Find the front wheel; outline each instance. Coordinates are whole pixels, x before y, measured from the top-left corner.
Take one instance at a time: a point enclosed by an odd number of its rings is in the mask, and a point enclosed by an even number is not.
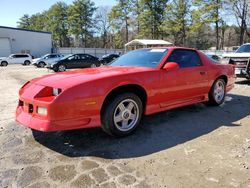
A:
[[[39,62],[38,65],[39,66],[37,67],[44,68],[46,64],[44,63],[46,62],[41,61],[43,62]]]
[[[1,66],[7,66],[9,64],[5,61],[2,61],[1,64]]]
[[[102,129],[107,133],[110,135],[117,137],[121,137],[126,136],[132,133],[138,126],[142,117],[143,107],[141,99],[136,95],[132,93],[124,93],[126,94],[121,94],[119,95],[109,102],[103,111],[103,114],[101,114],[102,125]]]
[[[30,65],[30,61],[29,60],[25,60],[24,63],[24,65]]]
[[[224,80],[222,79],[217,79],[214,83],[209,93],[209,104],[216,106],[220,105],[224,102],[226,93],[226,84]]]

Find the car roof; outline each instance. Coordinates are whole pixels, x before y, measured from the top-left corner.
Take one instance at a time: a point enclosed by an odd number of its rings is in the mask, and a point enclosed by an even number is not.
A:
[[[29,55],[31,54],[21,53],[18,53],[14,54],[9,54],[12,55]]]
[[[171,50],[178,49],[189,50],[193,50],[197,51],[197,49],[193,48],[184,47],[174,46],[161,46],[163,47],[158,46],[160,47],[155,47],[141,48],[135,50],[139,50],[142,49],[140,50],[145,49],[167,49]]]

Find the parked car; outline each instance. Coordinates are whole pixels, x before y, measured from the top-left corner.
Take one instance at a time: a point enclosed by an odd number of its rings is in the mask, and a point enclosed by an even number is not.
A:
[[[100,66],[100,62],[98,58],[88,54],[72,54],[74,55],[70,55],[66,56],[58,61],[57,61],[54,63],[50,64],[47,68],[52,69],[56,72],[62,72],[66,70],[67,69],[83,68],[94,67]]]
[[[90,68],[49,75],[34,79],[28,82],[22,86],[19,92],[19,102],[16,111],[16,118],[17,122],[33,129],[46,132],[96,127],[102,127],[104,131],[111,135],[119,137],[129,135],[139,126],[142,116],[175,108],[202,102],[208,102],[212,105],[218,106],[224,102],[226,93],[234,87],[235,76],[234,71],[234,66],[214,63],[203,53],[195,49],[172,47],[163,48],[141,49],[129,52],[117,59],[108,66],[104,66],[96,68]]]
[[[31,63],[32,57],[31,55],[27,54],[12,54],[8,57],[4,57],[0,58],[0,65],[3,66],[7,66],[9,64],[18,64],[29,65]]]
[[[218,63],[220,62],[221,58],[220,56],[213,54],[206,54],[210,59]]]
[[[39,58],[37,58],[32,60],[32,65],[34,65],[38,67],[41,67],[42,68],[46,66],[47,64],[52,63],[59,60],[63,57],[65,57],[61,54],[47,54]]]
[[[238,77],[250,79],[250,43],[246,43],[241,46],[233,53],[229,53],[223,54],[223,62],[226,63],[232,64],[236,66],[235,71],[236,76]]]
[[[113,61],[114,60],[120,56],[117,54],[107,54],[105,55],[100,58],[100,62],[104,65],[109,63]]]

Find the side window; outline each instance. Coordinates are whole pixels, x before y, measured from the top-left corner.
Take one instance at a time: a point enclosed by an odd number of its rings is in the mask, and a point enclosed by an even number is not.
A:
[[[81,56],[82,61],[83,60],[88,59],[88,56],[83,54]]]
[[[58,56],[56,55],[50,55],[50,58],[56,58]]]
[[[178,63],[181,68],[186,68],[191,67],[202,66],[202,64],[199,56],[196,51],[190,50],[186,50],[178,49],[173,51],[167,60],[167,62],[174,62]]]

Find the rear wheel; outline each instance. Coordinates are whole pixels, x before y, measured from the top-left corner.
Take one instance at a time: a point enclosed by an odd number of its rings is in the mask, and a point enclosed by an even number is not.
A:
[[[216,80],[213,85],[209,93],[209,104],[216,106],[220,105],[224,102],[226,91],[226,84],[224,80],[220,78]]]
[[[25,60],[24,63],[24,65],[30,65],[30,61],[29,60]]]
[[[1,66],[7,66],[8,64],[8,62],[4,61],[2,61],[1,64]]]
[[[109,102],[103,111],[103,114],[101,115],[102,125],[102,129],[107,133],[110,135],[117,137],[121,137],[126,136],[132,133],[138,126],[140,122],[142,116],[143,108],[142,102],[138,96],[132,93],[124,93],[126,94],[121,94],[116,97],[111,101]]]
[[[64,72],[66,69],[65,65],[59,65],[58,68],[58,72]]]
[[[43,62],[39,62],[38,65],[39,66],[37,67],[44,68],[46,64],[44,63],[46,62],[41,61]]]

